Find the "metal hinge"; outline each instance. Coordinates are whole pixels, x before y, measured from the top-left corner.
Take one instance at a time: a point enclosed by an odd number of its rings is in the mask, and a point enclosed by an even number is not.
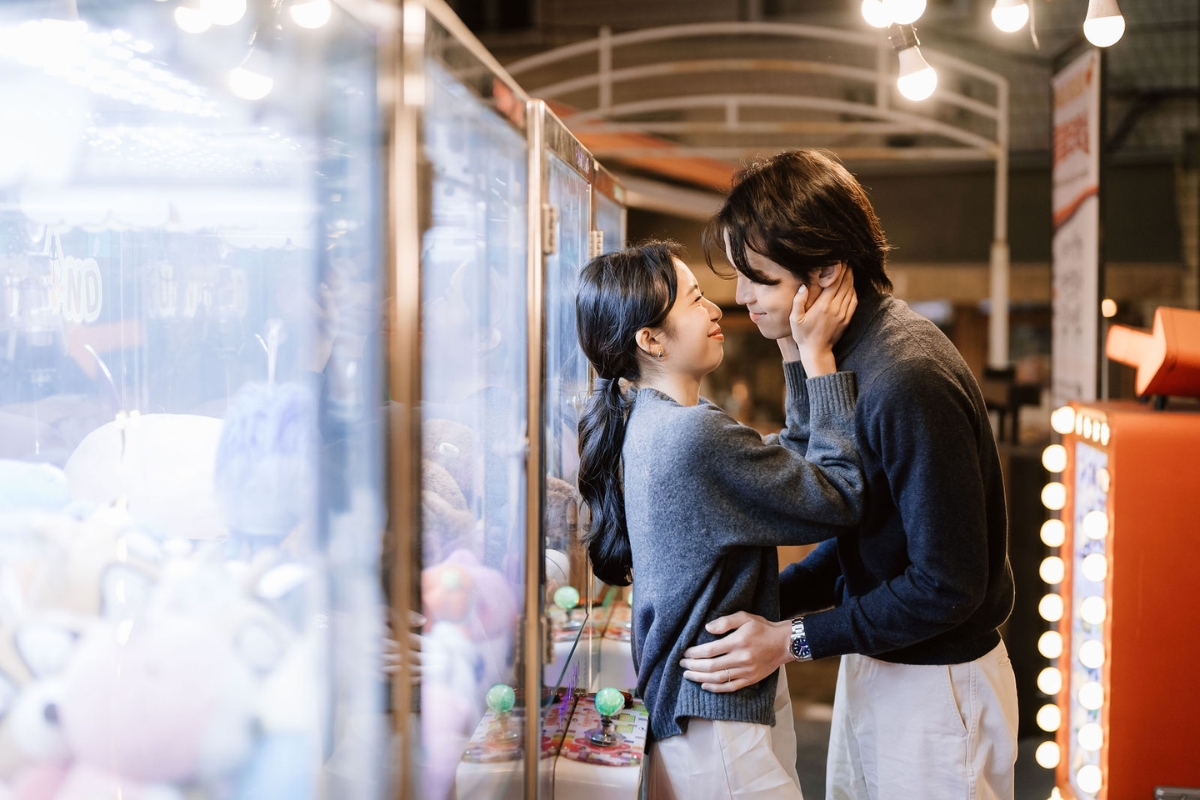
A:
[[[544,204],[542,208],[542,250],[545,255],[555,254],[558,250],[558,221],[559,213],[557,207],[549,204]]]
[[[589,237],[589,246],[588,259],[595,258],[603,254],[604,250],[604,232],[600,230],[591,230]]]

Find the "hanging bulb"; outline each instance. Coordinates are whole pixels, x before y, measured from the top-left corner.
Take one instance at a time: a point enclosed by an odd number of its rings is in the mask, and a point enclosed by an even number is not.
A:
[[[900,25],[910,25],[921,17],[926,7],[926,0],[882,0],[882,5],[891,22]]]
[[[867,23],[873,27],[880,28],[887,28],[892,22],[883,4],[882,0],[863,0],[861,8],[862,14]]]
[[[259,100],[268,95],[273,87],[273,81],[268,57],[261,50],[255,49],[240,66],[230,71],[228,80],[230,88],[238,97],[248,100]]]
[[[1085,36],[1089,42],[1098,47],[1108,47],[1120,40],[1125,30],[1125,21],[1118,7],[1116,0],[1089,0],[1089,4],[1086,19],[1083,26]]]
[[[243,18],[247,9],[247,0],[204,0],[203,7],[214,25],[228,26],[235,24]]]
[[[1007,33],[1016,32],[1025,26],[1029,18],[1029,7],[1025,0],[996,0],[991,13],[993,22],[998,29]]]
[[[313,29],[322,27],[331,18],[332,8],[330,0],[309,0],[305,2],[297,2],[290,7],[289,13],[294,22],[304,28]]]
[[[178,27],[185,32],[198,34],[207,30],[212,24],[212,19],[206,6],[194,0],[190,0],[189,2],[182,4],[175,9],[174,18]]]
[[[889,31],[889,39],[893,48],[898,53],[899,71],[897,86],[901,94],[908,99],[916,101],[928,98],[937,86],[937,75],[924,59],[919,49],[919,42],[914,28],[910,25],[893,24]]]

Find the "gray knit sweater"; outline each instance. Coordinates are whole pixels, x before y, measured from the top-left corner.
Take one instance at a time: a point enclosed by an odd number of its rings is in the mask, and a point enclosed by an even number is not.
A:
[[[648,705],[652,735],[660,740],[684,732],[688,716],[774,725],[775,676],[734,693],[714,694],[685,679],[679,662],[686,647],[716,639],[703,629],[706,622],[741,609],[776,621],[779,617],[777,545],[810,544],[838,534],[838,526],[856,525],[862,515],[863,478],[853,432],[857,385],[854,374],[843,372],[807,380],[807,386],[788,384],[787,415],[792,420],[807,399],[810,438],[802,444],[783,435],[774,445],[706,400],[688,408],[652,388],[639,390],[630,413],[623,450],[625,513],[634,561],[633,655],[638,676],[638,692]]]

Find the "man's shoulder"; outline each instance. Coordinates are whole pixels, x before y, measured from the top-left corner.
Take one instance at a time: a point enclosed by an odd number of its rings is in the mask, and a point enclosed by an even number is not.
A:
[[[971,373],[958,350],[945,334],[930,320],[914,311],[905,302],[889,297],[881,313],[876,316],[856,349],[853,368],[858,374],[860,386],[860,399],[870,393],[898,388],[907,388],[910,384],[930,381],[960,384]]]

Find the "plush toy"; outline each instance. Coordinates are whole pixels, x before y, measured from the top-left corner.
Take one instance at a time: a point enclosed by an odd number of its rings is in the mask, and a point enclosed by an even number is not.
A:
[[[218,539],[226,537],[226,529],[214,498],[213,472],[222,426],[221,420],[203,416],[172,414],[131,414],[104,425],[90,433],[73,452],[64,469],[73,498],[104,506],[121,502],[141,525],[165,538]]]
[[[52,465],[0,459],[0,513],[16,511],[36,510],[53,512],[63,510],[71,502],[66,474]]]
[[[549,475],[546,480],[546,506],[544,528],[547,547],[569,553],[577,537],[579,494],[571,484]]]
[[[479,468],[478,457],[481,453],[477,436],[470,427],[450,420],[433,418],[424,421],[422,427],[422,457],[443,467],[453,478],[461,490],[468,506],[473,508],[476,501],[476,473]]]
[[[315,468],[317,453],[316,404],[311,392],[304,385],[284,384],[249,384],[233,398],[227,411],[216,455],[214,486],[220,498],[234,553],[239,555],[254,554],[260,547],[277,545],[303,521],[311,516],[315,494]]]

